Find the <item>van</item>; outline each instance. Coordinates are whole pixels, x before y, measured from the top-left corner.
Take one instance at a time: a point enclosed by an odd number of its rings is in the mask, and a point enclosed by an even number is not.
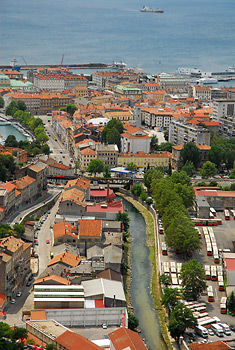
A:
[[[224,331],[223,327],[220,326],[220,324],[213,324],[212,323],[211,328],[218,337],[223,337],[224,335]]]
[[[204,338],[208,338],[208,332],[206,328],[202,326],[199,325],[195,327],[195,329],[196,333],[203,337]]]

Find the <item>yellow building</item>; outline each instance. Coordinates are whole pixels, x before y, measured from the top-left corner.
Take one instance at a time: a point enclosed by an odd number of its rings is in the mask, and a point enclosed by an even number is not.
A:
[[[147,153],[143,152],[131,153],[123,153],[119,154],[118,159],[118,166],[121,166],[126,167],[128,164],[133,163],[139,168],[146,168],[148,167],[153,168],[161,166],[165,168],[167,168],[169,164],[169,162],[171,162],[172,155],[170,152],[164,151],[166,152],[160,151],[156,153]]]
[[[81,149],[79,153],[79,157],[81,168],[82,170],[86,170],[91,160],[96,159],[97,157],[97,152],[92,149],[88,147],[82,150]]]

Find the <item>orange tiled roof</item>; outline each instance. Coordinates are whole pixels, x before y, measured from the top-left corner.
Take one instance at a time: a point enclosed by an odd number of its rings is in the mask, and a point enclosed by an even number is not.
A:
[[[85,190],[89,188],[90,188],[90,180],[84,177],[80,177],[80,178],[73,180],[68,181],[64,188],[65,189],[67,189],[72,186],[76,186],[80,188],[83,188]]]
[[[1,293],[0,294],[0,308],[3,304],[5,299],[6,299],[6,295]]]
[[[40,310],[34,309],[36,310],[31,310],[31,321],[42,320],[47,320],[46,313],[46,311],[44,310]]]
[[[102,220],[92,220],[80,219],[78,220],[79,228],[79,236],[92,236],[101,237],[102,227]]]
[[[59,223],[58,223],[53,226],[54,237],[57,238],[66,234],[67,235],[78,238],[77,234],[76,233],[76,227],[73,225],[64,221]]]
[[[141,338],[138,334],[138,333],[126,328],[122,327],[120,327],[120,328],[108,334],[109,337],[115,349],[116,350],[130,349],[131,350],[147,350],[147,349]]]
[[[62,277],[55,275],[52,275],[48,276],[41,278],[38,279],[33,283],[34,285],[39,284],[43,282],[47,282],[52,280],[59,283],[59,284],[66,285],[70,285],[71,282],[68,280]]]
[[[55,342],[62,346],[63,347],[69,350],[102,350],[102,348],[97,345],[79,334],[75,333],[71,331],[67,330],[55,339]]]
[[[147,153],[140,151],[141,152],[133,153],[121,153],[121,157],[125,157],[126,158],[130,157],[131,158],[135,157],[150,158],[148,157],[155,158],[162,158],[166,157],[167,158],[171,158],[172,156],[173,155],[169,152],[165,151],[161,151],[154,153]]]
[[[96,155],[96,151],[95,151],[88,147],[89,148],[87,148],[80,150],[80,153],[83,155]]]
[[[75,267],[78,266],[81,260],[82,259],[78,256],[69,252],[65,252],[56,256],[49,262],[48,266],[55,265],[53,264],[59,263],[63,263],[69,266]]]

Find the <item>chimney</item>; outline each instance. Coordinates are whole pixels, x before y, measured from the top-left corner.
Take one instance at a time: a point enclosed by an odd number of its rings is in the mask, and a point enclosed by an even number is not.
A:
[[[107,205],[109,202],[109,180],[107,183]]]

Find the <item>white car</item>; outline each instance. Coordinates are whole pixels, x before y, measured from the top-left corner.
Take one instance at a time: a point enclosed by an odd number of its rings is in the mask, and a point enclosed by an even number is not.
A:
[[[17,303],[16,302],[16,300],[15,299],[11,299],[10,303],[13,304]]]
[[[19,290],[16,295],[18,297],[20,297],[22,294],[21,290],[20,292]]]
[[[103,323],[102,326],[103,329],[107,329],[107,324],[105,323]]]

